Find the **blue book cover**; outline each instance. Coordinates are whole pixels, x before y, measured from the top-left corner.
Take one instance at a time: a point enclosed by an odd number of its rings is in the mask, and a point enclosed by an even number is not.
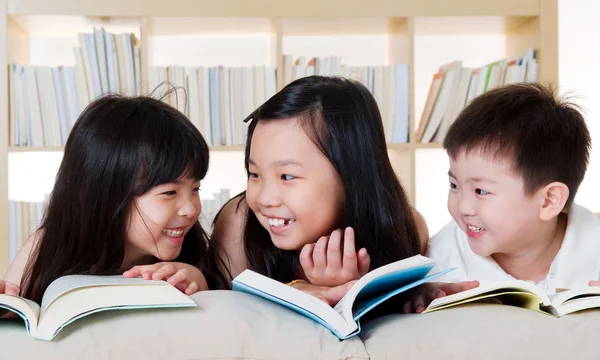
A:
[[[435,265],[434,261],[421,255],[418,255],[383,266],[370,272],[358,280],[355,284],[334,308],[314,296],[247,269],[234,279],[232,283],[233,290],[247,293],[261,297],[286,307],[317,322],[328,329],[341,340],[356,336],[360,331],[360,318],[382,303],[393,297],[453,270],[453,268],[430,274]]]

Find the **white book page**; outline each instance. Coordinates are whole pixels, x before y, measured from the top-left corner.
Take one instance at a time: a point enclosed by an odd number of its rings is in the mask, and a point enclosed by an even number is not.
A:
[[[82,288],[70,291],[68,295],[60,296],[52,303],[40,317],[38,329],[31,334],[36,338],[44,340],[51,340],[63,327],[76,320],[87,315],[103,310],[149,308],[162,307],[174,307],[195,306],[194,301],[171,285],[164,283],[125,286],[121,284]]]
[[[330,306],[321,300],[309,294],[254,272],[247,270],[236,277],[235,281],[242,283],[255,289],[271,295],[279,299],[287,306],[285,303],[295,305],[313,314],[329,324],[339,332],[345,334],[349,333],[355,329],[356,325],[353,320],[348,323]]]
[[[559,316],[578,311],[591,308],[600,307],[600,287],[585,287],[585,288],[569,290],[560,292],[551,296],[552,304]]]
[[[451,295],[440,298],[434,299],[428,307],[427,310],[433,309],[445,305],[475,297],[486,294],[493,293],[520,292],[525,292],[530,293],[538,297],[542,302],[543,307],[551,304],[551,302],[547,295],[542,292],[536,285],[524,281],[516,280],[510,280],[512,281],[499,282],[483,283],[478,287]]]
[[[32,301],[21,297],[10,295],[0,294],[0,306],[1,306],[17,313],[25,320],[28,332],[31,332],[32,330],[37,328],[40,311],[39,305]]]
[[[82,288],[99,286],[122,285],[134,285],[167,284],[163,281],[146,280],[139,278],[125,278],[120,275],[110,276],[80,275],[68,275],[55,280],[47,288],[43,296],[41,306],[41,312],[43,315],[46,310],[55,300],[71,291]]]

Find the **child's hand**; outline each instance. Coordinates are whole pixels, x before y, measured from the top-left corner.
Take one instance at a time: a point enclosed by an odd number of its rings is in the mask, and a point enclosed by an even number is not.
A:
[[[20,287],[17,285],[10,282],[4,280],[0,280],[0,294],[4,294],[18,296],[20,292]],[[5,309],[0,309],[0,319],[9,318],[15,318],[18,316],[13,312],[3,310]]]
[[[419,313],[423,312],[430,303],[435,299],[471,289],[479,286],[479,281],[464,281],[466,282],[452,283],[444,283],[440,282],[426,283],[414,289],[410,298],[403,304],[402,312],[406,314],[414,312]]]
[[[303,282],[294,283],[293,287],[316,297],[333,307],[338,303],[354,284],[357,281],[351,281],[341,285],[333,287],[321,286]]]
[[[17,285],[10,282],[4,280],[0,280],[0,294],[2,294],[13,295],[18,296],[20,291],[20,287]]]
[[[191,265],[177,262],[162,262],[149,265],[136,266],[122,274],[125,277],[134,278],[140,276],[147,280],[165,280],[187,295],[191,295],[200,290],[208,290],[208,286],[205,277],[199,269]]]
[[[330,237],[323,236],[315,244],[308,244],[303,247],[300,256],[300,262],[305,275],[307,279],[311,284],[331,287],[345,284],[353,280],[357,280],[368,272],[370,267],[370,258],[366,249],[362,248],[357,252],[355,247],[354,230],[349,226],[345,231],[343,244],[344,244],[343,254],[341,249],[342,237],[342,230],[335,230]]]
[[[600,281],[592,280],[590,281],[589,282],[589,286],[600,286]]]

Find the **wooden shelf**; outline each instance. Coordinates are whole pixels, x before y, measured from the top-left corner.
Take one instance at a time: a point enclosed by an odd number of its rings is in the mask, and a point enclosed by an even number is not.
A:
[[[64,152],[64,147],[60,146],[48,146],[50,147],[42,146],[9,146],[9,152]],[[216,151],[220,152],[225,151],[245,151],[245,145],[234,145],[232,146],[210,146],[209,149],[211,151]]]
[[[358,17],[447,16],[538,16],[541,12],[540,0],[515,0],[493,1],[471,0],[429,0],[407,1],[372,0],[367,3],[363,0],[307,0],[303,1],[283,0],[278,1],[266,0],[168,0],[105,0],[101,1],[91,0],[6,0],[8,14],[39,15],[123,16],[176,17]]]
[[[9,146],[9,152],[60,152],[64,151],[64,147],[60,146]],[[398,150],[407,151],[414,148],[418,149],[435,148],[442,148],[442,144],[436,143],[419,143],[415,144],[407,143],[401,144],[388,144],[387,147],[390,150]],[[217,152],[236,151],[245,151],[245,145],[239,145],[225,146],[219,145],[217,146],[210,146],[208,150]]]

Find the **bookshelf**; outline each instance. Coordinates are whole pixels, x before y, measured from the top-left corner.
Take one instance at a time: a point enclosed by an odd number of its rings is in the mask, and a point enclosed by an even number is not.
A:
[[[356,0],[303,1],[237,0],[208,1],[204,0],[107,0],[100,2],[89,0],[0,0],[0,68],[7,69],[8,64],[32,64],[34,43],[46,43],[33,35],[58,29],[73,39],[82,26],[89,31],[94,27],[104,26],[109,30],[122,26],[136,27],[140,42],[142,83],[147,83],[150,66],[175,64],[180,53],[206,50],[225,52],[213,62],[231,61],[232,66],[242,66],[244,56],[254,59],[246,64],[259,63],[276,67],[279,74],[283,67],[283,54],[325,56],[326,50],[354,56],[347,60],[365,66],[379,64],[409,64],[409,142],[402,144],[389,144],[388,148],[391,160],[412,201],[425,216],[433,208],[445,207],[447,161],[439,143],[418,143],[414,136],[423,108],[431,78],[438,66],[453,60],[473,61],[473,66],[480,66],[499,58],[521,55],[529,48],[536,48],[538,56],[538,78],[541,83],[558,82],[558,0],[422,0],[418,1]],[[27,152],[61,152],[63,147],[21,147],[9,145],[9,136],[3,134],[0,138],[0,274],[8,267],[9,159],[12,155]],[[237,49],[214,48],[214,37],[229,38],[241,37],[254,33],[255,52],[233,57]],[[9,127],[9,81],[7,71],[0,71],[0,126],[7,135]],[[234,153],[243,151],[243,145],[228,146],[210,146],[213,153]],[[179,49],[165,47],[175,39],[192,38],[189,46],[179,45]],[[59,40],[51,43],[69,49],[73,40]],[[214,65],[205,57],[186,65]],[[277,90],[283,86],[282,77],[277,76]],[[361,51],[355,48],[369,45],[372,51]]]

